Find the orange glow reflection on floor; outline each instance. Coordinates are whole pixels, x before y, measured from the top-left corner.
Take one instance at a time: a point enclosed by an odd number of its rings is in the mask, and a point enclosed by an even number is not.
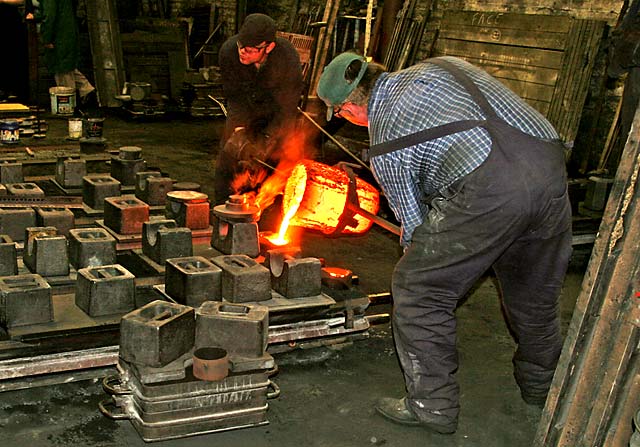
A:
[[[274,233],[270,234],[263,234],[262,236],[272,244],[272,245],[279,246],[287,245],[290,242],[285,238],[281,237],[280,234]],[[286,228],[285,231],[286,233]]]
[[[330,276],[334,278],[340,278],[340,279],[348,277],[350,273],[350,271],[342,268],[329,267],[325,267],[323,270]]]

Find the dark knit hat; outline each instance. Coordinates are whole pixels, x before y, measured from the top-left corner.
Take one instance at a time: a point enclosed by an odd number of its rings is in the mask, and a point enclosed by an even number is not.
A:
[[[251,14],[246,17],[238,35],[238,41],[243,46],[255,47],[263,42],[274,42],[276,35],[276,24],[274,20],[266,15],[257,13],[255,14]]]

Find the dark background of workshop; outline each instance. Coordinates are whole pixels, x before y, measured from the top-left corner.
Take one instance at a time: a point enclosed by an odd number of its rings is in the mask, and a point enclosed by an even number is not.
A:
[[[368,141],[366,130],[338,120],[324,122],[324,106],[315,95],[318,75],[335,54],[356,48],[395,71],[431,56],[454,55],[481,66],[508,85],[552,122],[570,148],[567,159],[570,194],[574,215],[574,252],[561,299],[562,326],[567,339],[547,406],[541,411],[522,402],[512,376],[511,356],[514,344],[502,318],[497,288],[489,272],[458,309],[462,413],[458,433],[449,437],[389,424],[375,415],[372,404],[379,396],[402,395],[403,382],[394,352],[388,319],[372,326],[364,337],[329,343],[301,343],[276,355],[281,396],[269,402],[269,425],[157,443],[161,445],[202,445],[419,446],[636,445],[634,417],[640,404],[637,375],[639,254],[637,221],[638,124],[629,132],[622,119],[626,108],[638,108],[626,75],[613,78],[609,72],[613,38],[632,2],[596,0],[567,1],[449,0],[327,0],[77,0],[77,12],[82,38],[82,70],[97,88],[104,129],[100,148],[109,156],[97,158],[93,170],[103,171],[110,156],[122,146],[141,146],[147,164],[180,181],[197,182],[205,194],[213,194],[211,178],[224,118],[220,104],[225,102],[216,65],[219,46],[236,31],[247,13],[268,13],[299,51],[306,81],[301,107],[330,132],[339,144],[319,134],[317,160],[329,164],[349,160],[340,145],[359,158]],[[11,377],[11,366],[3,365],[0,383],[0,425],[5,445],[144,445],[130,422],[110,420],[98,412],[98,403],[105,398],[100,379],[115,370],[111,366],[47,375]],[[1,99],[25,104],[44,126],[35,130],[47,136],[36,140],[27,132],[17,145],[1,145],[1,156],[22,160],[26,176],[50,176],[57,155],[78,153],[78,142],[68,139],[67,117],[52,115],[49,88],[55,85],[44,64],[42,46],[32,28],[25,44],[28,58],[9,62],[19,72],[24,72],[25,97]],[[363,236],[328,239],[314,233],[304,234],[304,252],[353,271],[364,294],[388,296],[391,273],[400,253],[397,237],[375,226]],[[373,301],[366,313],[379,317],[390,312],[389,300]],[[383,202],[380,216],[393,222],[393,215]],[[375,185],[365,171],[358,174]],[[1,110],[3,120],[14,116]],[[300,125],[313,127],[302,117]]]

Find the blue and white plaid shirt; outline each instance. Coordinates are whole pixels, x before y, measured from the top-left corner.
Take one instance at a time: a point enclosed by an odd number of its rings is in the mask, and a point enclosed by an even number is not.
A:
[[[468,130],[374,157],[370,161],[375,177],[382,188],[396,217],[402,226],[401,245],[408,246],[415,228],[421,224],[428,210],[425,198],[439,192],[478,167],[487,157],[491,149],[492,141],[485,128],[477,127]],[[484,113],[464,88],[444,69],[429,63],[421,63],[397,72],[382,74],[373,88],[368,105],[369,133],[371,145],[377,144],[447,123],[472,119],[485,119]],[[548,140],[559,139],[558,135],[551,124],[539,113],[501,83],[482,70],[460,59],[452,57],[443,57],[466,72],[487,98],[499,117],[514,127],[528,134]]]

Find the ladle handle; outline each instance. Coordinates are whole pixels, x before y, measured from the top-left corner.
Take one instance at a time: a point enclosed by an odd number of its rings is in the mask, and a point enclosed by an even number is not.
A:
[[[122,408],[117,406],[112,398],[108,398],[103,400],[99,402],[98,407],[100,412],[107,417],[114,420],[125,420],[132,418],[122,410]],[[112,411],[111,408],[119,408],[119,411],[117,413]]]
[[[103,390],[108,394],[112,395],[122,395],[131,394],[131,392],[128,388],[124,387],[120,378],[118,375],[111,375],[103,378],[102,385]]]
[[[362,208],[348,205],[350,206],[353,212],[357,213],[370,220],[374,223],[380,226],[386,230],[400,237],[401,231],[399,227],[386,220],[363,209]]]
[[[280,389],[278,385],[274,382],[270,380],[269,379],[268,389],[269,387],[272,391],[267,393],[267,399],[271,399],[278,398],[280,395]]]

